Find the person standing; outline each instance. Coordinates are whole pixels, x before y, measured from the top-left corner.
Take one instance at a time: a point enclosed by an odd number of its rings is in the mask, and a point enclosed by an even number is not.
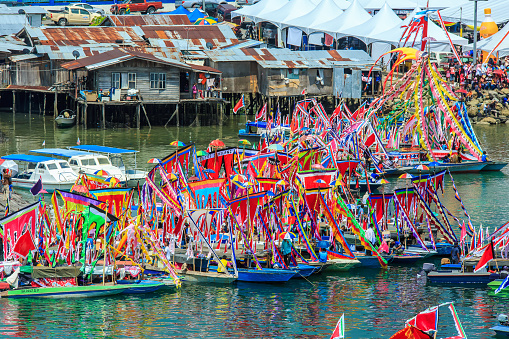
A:
[[[192,91],[193,99],[196,99],[197,95],[197,83],[194,83],[192,87]]]
[[[3,192],[6,196],[7,197],[9,195],[10,187],[12,183],[12,176],[8,169],[6,168],[3,169],[2,182],[3,188]]]
[[[460,248],[457,241],[455,241],[454,244],[454,246],[451,251],[451,260],[453,264],[458,264],[460,260]]]
[[[366,239],[370,242],[373,247],[375,246],[376,242],[376,237],[373,228],[373,224],[370,224],[368,228],[365,233],[365,235]],[[370,250],[366,250],[366,255],[372,256],[372,251]]]
[[[284,258],[284,262],[287,267],[289,267],[292,247],[290,242],[289,239],[285,238],[281,246],[281,251]]]

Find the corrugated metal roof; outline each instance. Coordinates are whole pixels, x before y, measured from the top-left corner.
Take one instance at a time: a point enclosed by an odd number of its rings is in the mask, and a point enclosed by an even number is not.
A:
[[[0,14],[19,14],[19,11],[22,10],[27,14],[38,14],[43,15],[47,13],[47,11],[43,8],[39,6],[21,6],[9,7],[4,4],[0,4]]]
[[[0,36],[4,36],[19,33],[23,28],[27,20],[24,15],[14,14],[0,14]]]
[[[96,27],[92,26],[90,27],[26,27],[26,33],[33,39],[38,39],[42,45],[73,46],[94,45],[103,43],[116,44],[134,44],[144,45],[146,44],[142,37],[135,33],[131,27]]]
[[[109,51],[92,56],[81,58],[62,64],[63,68],[71,70],[75,69],[84,68],[90,70],[97,69],[136,58],[183,68],[191,69],[191,66],[174,59],[170,59],[157,57],[152,54],[140,52],[141,51],[122,49],[116,49]]]
[[[150,15],[112,15],[108,16],[109,20],[113,25],[118,27],[123,26],[131,27],[132,26],[159,25],[192,25],[187,15],[180,15],[158,14],[152,14]],[[103,26],[105,23],[103,21]]]
[[[15,62],[27,60],[40,58],[44,56],[43,54],[20,54],[22,55],[18,55],[10,56],[9,59],[10,61]]]
[[[294,51],[287,49],[261,49],[246,48],[242,49],[233,49],[204,51],[213,62],[229,62],[252,61],[256,62],[265,68],[330,68],[336,65],[350,67],[365,67],[374,63],[373,59],[363,51],[338,51],[334,50],[300,51]]]

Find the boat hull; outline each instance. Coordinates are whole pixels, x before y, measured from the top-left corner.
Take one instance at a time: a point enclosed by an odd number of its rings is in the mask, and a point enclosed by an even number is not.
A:
[[[496,335],[499,336],[504,337],[508,337],[509,339],[509,326],[498,325],[491,328],[490,329],[494,331],[495,331]]]
[[[359,260],[333,259],[326,262],[331,264],[325,268],[328,271],[333,271],[331,272],[338,271],[347,271],[356,266],[361,265],[361,263]],[[378,259],[377,262],[378,264]]]
[[[471,163],[445,164],[441,164],[440,166],[428,166],[430,170],[418,170],[414,168],[411,168],[407,170],[408,173],[416,175],[423,174],[427,174],[439,172],[444,170],[448,170],[452,173],[461,173],[478,172],[482,170],[487,164],[484,162],[473,162]]]
[[[377,257],[373,256],[366,256],[362,255],[358,256],[356,254],[356,259],[361,263],[356,267],[358,268],[362,267],[363,268],[380,268],[381,266],[379,261]],[[389,263],[393,260],[393,256],[383,256],[385,260]]]
[[[300,264],[297,266],[292,266],[289,268],[298,272],[292,277],[293,279],[298,278],[303,278],[308,277],[314,273],[317,269],[316,267],[309,265],[304,264]]]
[[[490,273],[484,273],[462,272],[453,272],[449,271],[444,272],[438,271],[436,272],[430,272],[427,276],[431,284],[447,284],[486,285],[490,282]]]
[[[60,117],[60,116],[55,119],[55,122],[58,128],[69,128],[75,125],[76,121],[76,116],[75,116],[68,118]]]
[[[193,284],[230,284],[234,283],[237,279],[235,276],[231,275],[212,272],[204,272],[188,271],[186,272],[179,272],[179,275],[183,275],[183,285],[188,283]]]
[[[55,287],[32,288],[6,291],[0,294],[2,298],[83,298],[100,297],[120,294],[130,287],[123,285],[92,285],[90,286]]]
[[[424,258],[424,256],[418,255],[406,255],[398,256],[396,254],[391,262],[391,265],[411,265]]]
[[[501,162],[489,161],[491,162],[487,162],[487,165],[481,170],[484,171],[500,171],[509,163],[507,162]]]
[[[63,183],[59,183],[43,182],[43,186],[45,190],[49,193],[50,193],[57,189],[60,190],[65,191],[69,191],[72,187],[74,184],[74,182]],[[18,188],[30,190],[35,184],[37,182],[33,182],[29,180],[28,180],[13,178],[12,181],[12,185],[14,188]]]
[[[287,270],[265,269],[260,270],[242,269],[238,269],[238,281],[242,282],[263,283],[277,283],[286,282],[296,275],[298,271],[292,270]]]
[[[165,286],[162,282],[158,282],[147,280],[136,283],[130,282],[132,281],[124,280],[125,281],[119,280],[118,284],[127,286],[127,289],[121,293],[124,294],[142,294],[154,292],[160,289]]]

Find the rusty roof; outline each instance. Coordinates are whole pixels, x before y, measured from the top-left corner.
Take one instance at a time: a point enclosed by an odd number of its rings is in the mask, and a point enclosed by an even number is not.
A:
[[[256,62],[261,66],[265,68],[330,68],[335,66],[354,67],[364,68],[369,67],[374,63],[373,59],[364,51],[328,50],[304,51],[294,51],[287,49],[275,49],[243,48],[241,49],[225,49],[205,51],[208,57],[214,62],[230,62],[251,61]]]
[[[150,15],[109,15],[107,20],[103,21],[103,25],[111,24],[118,27],[123,26],[131,27],[132,26],[159,25],[192,25],[187,15],[181,14],[174,15],[168,14],[152,14]]]
[[[29,90],[44,91],[48,91],[52,88],[51,87],[43,86],[30,86],[14,85],[10,85],[6,88],[8,89],[12,89]]]
[[[193,70],[198,71],[214,73],[218,73],[216,74],[222,73],[222,72],[218,70],[208,66],[205,66],[193,64],[189,64],[192,68]]]
[[[130,50],[118,48],[106,52],[68,62],[61,65],[63,69],[73,70],[81,68],[85,68],[89,70],[97,69],[129,60],[134,59],[141,59],[154,62],[187,69],[191,69],[191,66],[177,60],[157,57],[155,55],[132,49]]]

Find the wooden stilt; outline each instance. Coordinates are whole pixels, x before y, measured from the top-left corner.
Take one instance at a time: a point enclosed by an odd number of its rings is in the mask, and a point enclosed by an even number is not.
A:
[[[142,102],[141,104],[141,108],[142,108],[148,124],[149,126],[150,129],[151,127],[151,123],[150,123],[148,115],[144,106]]]
[[[16,111],[16,98],[15,91],[12,92],[13,98],[13,104],[12,109],[14,115]]]
[[[140,129],[141,125],[140,124],[140,117],[141,119],[140,112],[140,104],[139,102],[136,106],[136,115],[137,125],[137,129]]]
[[[101,124],[103,129],[107,128],[106,127],[105,120],[106,119],[105,116],[105,104],[103,101],[102,106],[102,124]]]
[[[28,100],[29,98],[28,103],[29,119],[31,119],[32,109],[32,95],[33,94],[29,93],[28,98]]]
[[[58,92],[59,91],[55,90],[54,103],[54,118],[56,118],[58,114]]]
[[[44,93],[43,100],[43,116],[45,116],[46,110],[46,93]]]
[[[84,128],[87,129],[88,117],[88,105],[86,101],[85,100],[84,107],[84,120],[83,125],[84,123]]]

